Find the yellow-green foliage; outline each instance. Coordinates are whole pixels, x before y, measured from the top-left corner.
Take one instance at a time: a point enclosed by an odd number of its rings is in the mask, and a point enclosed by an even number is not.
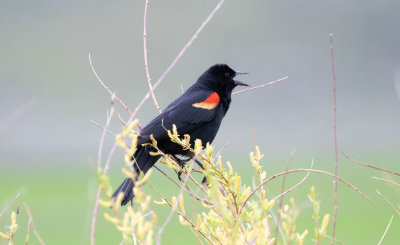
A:
[[[139,241],[142,244],[153,244],[154,232],[157,221],[157,215],[150,210],[149,206],[151,199],[151,197],[142,191],[141,187],[151,174],[150,170],[146,175],[141,177],[135,184],[134,190],[135,194],[135,202],[137,205],[132,206],[122,209],[118,203],[120,203],[122,199],[122,192],[117,198],[117,200],[112,200],[112,194],[108,176],[103,176],[101,170],[98,170],[98,176],[99,182],[103,192],[108,200],[100,200],[99,204],[112,210],[109,212],[105,212],[104,215],[105,219],[114,224],[121,233],[124,244],[132,244]],[[130,166],[131,158],[136,150],[137,134],[133,129],[137,124],[137,121],[133,121],[128,127],[124,128],[123,133],[116,135],[116,142],[121,148],[125,150],[125,163]],[[128,177],[134,179],[135,177],[134,172],[123,167],[122,172]]]
[[[8,231],[4,233],[2,232],[0,232],[0,238],[3,238],[9,241],[9,245],[13,245],[14,244],[13,241],[14,235],[18,228],[19,227],[17,223],[17,212],[13,211],[11,214],[11,222],[10,226],[7,227]]]
[[[167,205],[177,213],[181,224],[188,227],[198,233],[203,242],[214,244],[234,245],[239,244],[274,244],[276,237],[273,231],[276,226],[275,222],[272,218],[272,209],[275,204],[275,200],[268,200],[265,196],[265,191],[262,183],[267,175],[260,165],[263,156],[256,145],[254,153],[250,153],[250,160],[255,170],[260,185],[253,187],[244,185],[240,176],[233,168],[229,162],[223,162],[221,157],[213,158],[214,149],[209,143],[204,147],[199,139],[195,141],[194,148],[190,144],[190,135],[180,136],[174,124],[172,131],[167,130],[171,140],[194,154],[196,159],[202,163],[205,169],[198,169],[207,177],[207,186],[198,183],[191,176],[194,164],[192,159],[183,169],[176,163],[173,157],[161,152],[157,147],[157,142],[152,138],[152,145],[155,150],[152,154],[158,154],[163,156],[162,162],[175,171],[182,171],[186,177],[181,186],[181,194],[183,189],[191,196],[196,199],[202,204],[203,208],[189,215],[185,210],[185,201],[183,195],[166,197],[153,187],[160,196],[162,201],[153,201],[158,205]],[[102,206],[111,207],[111,211],[107,211],[104,216],[109,221],[114,224],[121,233],[125,244],[131,244],[138,241],[142,244],[152,244],[156,239],[156,232],[157,217],[155,213],[149,214],[150,210],[149,205],[151,198],[141,188],[150,175],[150,171],[135,183],[134,191],[136,196],[134,200],[135,205],[124,208],[114,204],[119,202],[123,196],[118,197],[116,202],[111,199],[111,193],[107,177],[103,177],[99,171],[99,180],[108,201],[101,201]],[[298,213],[293,197],[288,204],[283,206],[278,212],[282,218],[280,226],[284,237],[280,239],[285,244],[302,244],[308,232],[307,230],[298,233],[296,229],[296,220]],[[126,151],[125,160],[128,165],[135,149],[138,135],[133,129],[137,122],[130,125],[116,138],[118,145]],[[330,215],[324,217],[321,227],[318,223],[318,212],[319,204],[315,199],[314,188],[310,195],[315,212],[313,217],[316,221],[316,241],[323,240]],[[190,188],[189,179],[204,193],[204,197],[197,196]],[[122,171],[129,177],[134,178],[134,173],[125,169]]]
[[[325,214],[325,216],[323,217],[321,225],[319,225],[319,219],[320,219],[319,215],[320,205],[320,201],[317,200],[316,197],[315,187],[313,185],[308,196],[313,206],[313,210],[314,210],[313,216],[312,216],[315,222],[315,244],[319,245],[326,236],[326,230],[329,223],[330,214]]]

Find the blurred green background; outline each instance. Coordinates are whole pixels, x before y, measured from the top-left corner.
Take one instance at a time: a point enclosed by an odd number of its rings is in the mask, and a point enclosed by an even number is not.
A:
[[[181,93],[181,87],[188,88],[203,71],[214,63],[226,63],[235,69],[251,73],[240,80],[254,86],[289,75],[287,80],[268,87],[235,96],[214,144],[217,149],[229,143],[223,155],[250,184],[254,174],[249,167],[248,153],[253,149],[252,131],[265,157],[262,163],[270,175],[283,170],[292,149],[297,148],[292,167],[309,167],[311,159],[315,160],[314,168],[332,171],[334,162],[333,139],[332,80],[329,51],[329,33],[334,33],[338,108],[338,137],[340,147],[356,159],[395,171],[399,170],[400,126],[400,33],[398,28],[400,3],[396,1],[249,1],[227,0],[218,12],[155,93],[161,106],[165,106]],[[104,124],[111,98],[93,76],[87,59],[90,51],[96,69],[103,81],[133,110],[148,90],[143,61],[143,17],[144,1],[42,1],[2,1],[0,9],[0,86],[0,211],[17,192],[23,193],[12,207],[27,202],[30,206],[37,229],[47,244],[89,244],[91,215],[97,187],[94,169],[101,130],[90,124],[90,119]],[[371,178],[371,176],[395,178],[360,166],[340,157],[339,175],[355,184],[374,200],[373,207],[350,188],[339,184],[339,209],[336,238],[347,244],[377,244],[394,212],[376,193],[377,188],[394,203],[400,203],[399,190]],[[154,82],[160,76],[214,7],[218,1],[155,1],[150,1],[148,20],[148,49],[150,73]],[[306,196],[311,185],[316,184],[322,203],[322,213],[333,212],[332,178],[312,175],[301,187],[291,194],[302,208],[298,224],[299,230],[309,228],[308,243],[313,239],[311,208]],[[191,232],[177,223],[175,218],[164,233],[163,244],[185,244],[194,239]],[[102,219],[103,208],[100,212],[97,244],[119,244],[120,238],[115,228]],[[116,187],[122,179],[123,151],[117,150],[112,162],[111,183]],[[400,216],[395,216],[383,244],[399,244]],[[172,196],[179,191],[159,174],[155,172],[150,181]],[[158,113],[150,99],[138,114],[143,125]],[[26,227],[26,215],[22,209],[19,232],[15,244],[23,244]],[[269,185],[270,197],[280,193],[279,179]],[[159,222],[163,222],[169,211],[166,207],[154,207],[159,213]],[[0,232],[9,224],[9,212],[0,217]],[[113,137],[107,137],[103,157],[107,156],[113,142]],[[288,185],[301,179],[304,174],[295,174],[288,179]],[[110,130],[118,133],[120,125],[113,121]],[[116,107],[123,118],[129,117],[123,108]],[[39,244],[31,237],[31,244]]]

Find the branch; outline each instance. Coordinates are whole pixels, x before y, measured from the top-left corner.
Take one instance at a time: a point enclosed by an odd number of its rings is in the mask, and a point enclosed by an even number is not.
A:
[[[341,151],[344,156],[351,161],[360,165],[375,169],[381,171],[389,173],[395,175],[400,176],[400,173],[393,172],[385,169],[380,168],[367,164],[363,163],[353,159],[348,155],[345,152]]]
[[[150,184],[152,183],[147,182],[147,183],[162,199],[172,208],[173,206],[153,185]],[[196,227],[191,220],[184,215],[184,214],[177,210],[175,210],[177,214],[182,216],[193,228],[197,228]],[[210,238],[202,232],[199,230],[195,230],[198,231],[210,244],[214,245],[214,244]],[[218,239],[216,236],[216,240],[221,244]]]
[[[172,158],[160,150],[157,146],[153,145],[152,146],[157,152],[161,153],[162,156],[167,159],[171,161],[176,163],[175,160],[176,159],[170,159]],[[193,175],[189,175],[190,179],[194,182],[196,186],[200,188],[206,195],[207,193],[207,191],[191,176]],[[178,164],[175,166],[178,167],[181,172],[186,175],[188,175],[187,171],[186,171]],[[189,150],[191,150],[190,148]]]
[[[114,118],[119,122],[121,122],[119,123],[125,127],[127,127],[127,126],[126,122],[122,119],[120,114],[118,112],[116,117],[116,115],[114,115]]]
[[[29,225],[32,228],[33,232],[35,235],[37,239],[41,245],[45,245],[44,241],[42,239],[36,229],[34,223],[33,219],[32,214],[27,203],[24,203],[25,211],[26,209],[29,218],[28,225],[29,223],[28,228],[29,231]]]
[[[400,213],[398,209],[397,211],[397,209],[387,198],[376,189],[377,194],[381,196],[385,201],[385,202],[389,204],[396,213],[400,216]]]
[[[111,103],[111,109],[106,121],[106,124],[103,130],[99,145],[98,153],[97,166],[97,170],[101,169],[101,160],[102,156],[103,144],[105,136],[105,134],[108,130],[107,129],[109,125],[114,112],[114,110],[113,103]],[[96,226],[97,220],[97,216],[99,205],[99,201],[101,193],[101,187],[99,186],[97,191],[96,198],[95,207],[93,213],[92,219],[91,234],[91,245],[95,245]],[[109,155],[103,171],[103,176],[105,176],[108,171],[111,158],[118,144],[114,143],[114,145]],[[111,101],[115,98],[115,97],[116,96],[112,95]],[[89,60],[90,58],[90,53],[89,55]]]
[[[172,62],[157,81],[156,82],[153,87],[154,91],[161,83],[166,76],[168,74],[181,58],[188,48],[192,45],[193,41],[197,38],[200,33],[209,22],[224,2],[226,0],[220,0],[219,2],[213,10],[197,30],[191,38],[181,50]],[[149,91],[140,102],[138,106],[135,109],[128,122],[131,122],[139,111],[150,96],[150,91]]]
[[[309,170],[302,180],[290,188],[283,192],[282,192],[277,196],[272,199],[271,200],[271,201],[280,198],[281,198],[281,201],[282,200],[281,196],[282,197],[288,193],[289,192],[295,189],[296,188],[306,180],[310,173],[310,172]],[[310,167],[310,169],[312,169],[314,163],[313,159]],[[288,175],[284,175],[284,179],[286,176]]]
[[[278,244],[277,243],[278,234],[278,230],[280,230],[281,229],[280,224],[281,213],[280,210],[282,210],[283,202],[283,197],[282,195],[279,201],[278,212],[277,211],[276,225],[275,234],[274,245]],[[286,166],[285,171],[288,171],[289,167],[295,153],[296,149],[293,149],[289,156],[288,162],[287,162]],[[282,194],[285,186],[285,184],[287,175],[284,175],[282,182],[281,188],[281,192]],[[283,241],[285,244],[284,236],[282,236]],[[308,173],[309,175],[309,172]]]
[[[91,59],[91,55],[89,51],[88,56],[89,62],[93,73],[97,79],[100,84],[105,88],[110,95],[115,97],[115,101],[116,99],[122,107],[129,113],[133,121],[134,117],[132,113],[129,109],[115,94],[116,93],[112,93],[110,89],[106,85],[100,78],[97,73],[94,67]],[[140,124],[138,124],[138,126],[140,129],[142,128]]]
[[[252,87],[238,91],[237,92],[233,92],[232,95],[234,95],[244,92],[257,89],[262,87],[270,85],[284,80],[288,78],[288,76],[286,76],[284,77],[274,81],[263,84],[258,86]]]
[[[324,174],[333,177],[335,177],[335,175],[329,172],[323,171],[324,170],[304,169],[292,169],[294,170],[290,170],[279,173],[272,176],[265,180],[252,191],[247,198],[243,202],[238,214],[239,216],[248,201],[255,193],[255,192],[268,182],[277,177],[291,173],[298,172],[311,172]],[[372,204],[373,204],[372,200],[358,189],[358,188],[341,178],[337,176],[337,179],[353,189],[366,199]]]
[[[115,94],[112,94],[111,97],[111,109],[106,121],[106,123],[101,136],[99,144],[98,156],[97,163],[97,169],[99,169],[101,168],[101,164],[102,152],[105,136],[107,131],[108,131],[107,129],[109,126],[112,118],[113,112],[114,114],[114,109],[113,102],[115,98]]]
[[[392,215],[390,220],[381,238],[379,242],[378,241],[378,245],[380,245],[386,234],[391,224],[393,217],[393,215]]]
[[[338,192],[337,186],[338,174],[338,154],[337,133],[337,126],[336,122],[337,118],[336,115],[337,111],[336,92],[336,78],[335,69],[334,56],[333,39],[333,35],[334,34],[330,33],[330,46],[331,64],[333,80],[333,88],[334,106],[333,104],[334,110],[334,120],[333,124],[334,132],[334,137],[335,159],[335,167],[334,174],[335,172],[334,187],[334,208],[333,223],[332,230],[331,245],[335,244],[334,243],[335,237],[336,223],[338,207],[338,196],[337,192]]]
[[[393,181],[381,178],[375,177],[373,176],[372,178],[383,181],[389,183],[390,183],[396,186],[400,187],[400,184],[397,183]]]
[[[185,191],[191,196],[197,200],[207,204],[209,205],[213,205],[213,203],[212,203],[206,199],[204,199],[200,197],[191,190],[193,189],[187,189],[183,186],[182,186],[174,180],[163,171],[161,169],[154,165],[153,167],[161,173],[176,185],[180,188],[183,188],[184,192]]]
[[[20,193],[17,193],[11,200],[8,204],[7,202],[7,204],[0,213],[0,218],[12,204],[20,195]]]
[[[217,153],[213,158],[213,162],[215,159],[219,159],[218,158],[221,154],[228,146],[230,144],[226,143]]]
[[[146,0],[145,4],[144,15],[144,31],[143,35],[144,51],[144,62],[146,74],[147,79],[150,91],[152,97],[157,110],[158,110],[161,115],[161,111],[162,112],[159,106],[156,98],[154,92],[153,87],[151,81],[148,65],[147,50],[147,12],[148,8],[149,0]]]
[[[188,174],[186,176],[183,184],[181,188],[177,197],[176,205],[172,207],[172,208],[168,216],[163,224],[159,229],[157,236],[157,240],[156,244],[159,245],[161,244],[161,236],[168,223],[169,223],[171,219],[173,214],[175,213],[180,202],[180,200],[181,196],[183,198],[182,194],[183,194],[184,187],[188,181],[191,174],[191,172],[193,168],[193,163],[194,162],[190,161],[190,165],[188,170]]]
[[[91,123],[103,130],[105,132],[106,132],[112,136],[115,137],[116,135],[104,127],[98,123],[92,120],[90,120],[90,124]]]
[[[16,120],[24,113],[29,109],[37,104],[37,100],[35,99],[30,99],[30,100],[21,105],[17,108],[10,114],[7,116],[1,121],[0,122],[0,133],[10,124]]]

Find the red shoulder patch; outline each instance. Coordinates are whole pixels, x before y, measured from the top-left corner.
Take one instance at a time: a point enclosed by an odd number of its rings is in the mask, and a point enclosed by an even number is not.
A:
[[[211,110],[212,109],[213,109],[219,104],[220,100],[220,98],[217,92],[213,92],[207,99],[201,102],[195,103],[191,105],[194,107]]]

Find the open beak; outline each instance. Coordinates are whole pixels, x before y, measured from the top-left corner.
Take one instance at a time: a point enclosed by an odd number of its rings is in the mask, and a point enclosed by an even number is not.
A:
[[[241,75],[248,74],[250,73],[238,71],[235,71],[235,75]]]
[[[250,86],[247,84],[243,83],[239,81],[235,81],[237,80],[234,81],[236,86]],[[235,71],[235,75],[241,75],[248,74],[250,73],[238,71]]]
[[[249,85],[236,80],[234,80],[234,84],[237,86],[249,86]]]

